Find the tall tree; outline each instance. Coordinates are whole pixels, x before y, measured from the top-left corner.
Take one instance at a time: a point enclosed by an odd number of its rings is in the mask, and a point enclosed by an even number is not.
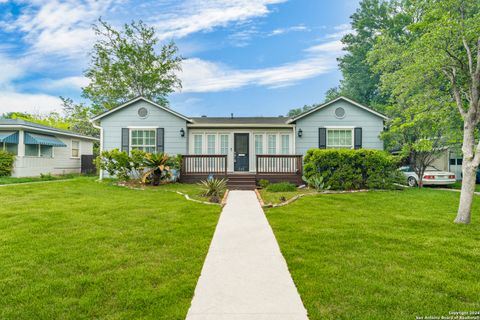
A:
[[[441,110],[432,112],[443,112],[453,126],[458,122],[462,123],[463,131],[462,145],[463,159],[463,180],[459,207],[455,223],[470,223],[475,185],[475,177],[480,161],[479,125],[480,121],[480,2],[463,0],[421,0],[413,2],[417,12],[421,13],[418,20],[408,27],[400,41],[396,41],[390,37],[382,37],[375,46],[381,54],[374,54],[377,68],[381,71],[382,86],[389,88],[397,103],[412,96],[419,98],[423,95],[425,99],[417,99],[417,103],[423,104],[428,111],[428,105],[438,102]]]
[[[92,123],[89,120],[95,116],[92,109],[82,103],[75,103],[71,98],[59,97],[62,101],[63,107],[63,112],[65,116],[65,120],[69,125],[69,130],[88,136],[99,137],[99,130],[93,127]]]
[[[372,49],[378,37],[385,33],[395,36],[403,33],[403,29],[411,22],[411,17],[404,9],[409,0],[362,0],[359,8],[351,17],[352,33],[345,35],[342,40],[346,53],[343,57],[339,58],[339,67],[342,73],[343,77],[337,91],[341,94],[349,97],[361,103],[371,106],[377,110],[382,111],[389,97],[379,90],[379,86],[380,80],[378,72],[373,72],[372,67],[367,58],[369,53]]]
[[[178,54],[178,49],[174,42],[162,45],[158,51],[158,39],[155,35],[154,28],[148,26],[141,21],[123,25],[123,30],[117,31],[111,25],[100,19],[98,25],[93,26],[98,39],[94,46],[89,67],[85,72],[85,76],[90,80],[89,85],[83,89],[83,96],[91,100],[95,113],[110,109],[131,99],[138,96],[143,96],[164,106],[168,105],[167,96],[181,86],[181,82],[176,73],[181,69],[181,58]]]

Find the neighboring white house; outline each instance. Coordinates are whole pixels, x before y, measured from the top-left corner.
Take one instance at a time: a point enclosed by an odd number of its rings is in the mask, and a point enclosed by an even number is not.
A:
[[[141,96],[91,119],[101,128],[100,146],[102,150],[120,149],[128,152],[135,148],[150,152],[165,152],[171,155],[179,154],[184,155],[186,166],[183,173],[202,174],[211,172],[227,174],[234,173],[257,173],[257,178],[260,171],[267,172],[299,174],[302,156],[311,148],[366,148],[383,150],[383,142],[379,136],[384,128],[385,116],[369,108],[349,99],[341,97],[292,118],[286,117],[202,117],[188,117],[168,108],[159,105]]]
[[[81,155],[93,155],[93,142],[98,140],[97,138],[80,135],[73,132],[49,127],[19,119],[0,119],[0,149],[8,151],[16,156],[12,177],[22,177],[37,176],[41,174],[55,174],[80,173],[81,169]]]

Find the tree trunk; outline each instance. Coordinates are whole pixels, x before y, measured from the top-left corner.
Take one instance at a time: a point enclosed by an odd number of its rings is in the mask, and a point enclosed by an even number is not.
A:
[[[471,126],[471,120],[467,117],[464,124],[464,133],[462,150],[463,154],[463,160],[462,171],[463,175],[462,180],[462,186],[459,206],[456,219],[454,221],[455,223],[464,224],[469,224],[471,219],[471,213],[476,181],[476,173],[478,166],[474,152],[475,144],[475,126]]]
[[[464,162],[462,170],[463,174],[462,187],[459,207],[456,219],[454,221],[455,223],[462,224],[469,224],[471,219],[471,211],[473,200],[476,182],[476,168],[471,161]]]

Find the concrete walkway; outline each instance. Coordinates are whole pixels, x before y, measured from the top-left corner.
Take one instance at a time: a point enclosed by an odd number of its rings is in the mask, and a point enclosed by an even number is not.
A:
[[[222,212],[196,288],[193,300],[187,316],[187,320],[217,320],[221,319],[248,320],[303,320],[308,319],[305,309],[289,272],[285,261],[281,253],[271,228],[253,191],[231,191],[228,196],[227,203]]]

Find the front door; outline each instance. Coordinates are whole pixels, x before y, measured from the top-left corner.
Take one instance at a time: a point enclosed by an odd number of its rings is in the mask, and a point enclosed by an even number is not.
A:
[[[234,133],[234,171],[249,171],[249,133]]]

